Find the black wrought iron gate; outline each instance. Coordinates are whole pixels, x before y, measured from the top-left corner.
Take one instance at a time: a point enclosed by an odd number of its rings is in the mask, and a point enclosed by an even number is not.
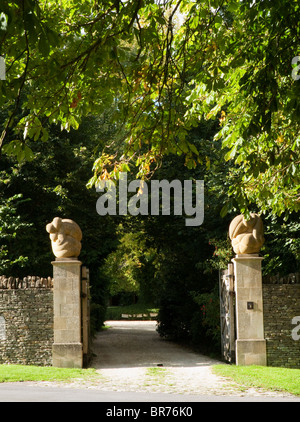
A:
[[[81,315],[82,333],[83,355],[83,366],[87,367],[89,362],[91,350],[90,347],[91,347],[90,340],[91,342],[90,323],[90,299],[89,270],[87,267],[83,266],[81,274]]]
[[[223,359],[229,363],[235,362],[235,341],[236,337],[235,332],[235,304],[234,281],[233,265],[231,262],[226,270],[220,270],[219,275],[220,310],[221,339],[221,351]]]

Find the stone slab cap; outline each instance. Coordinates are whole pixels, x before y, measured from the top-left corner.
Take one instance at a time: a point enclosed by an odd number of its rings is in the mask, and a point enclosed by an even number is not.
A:
[[[251,254],[258,254],[264,242],[263,227],[263,223],[261,218],[258,214],[254,213],[250,213],[250,217],[247,221],[243,215],[239,215],[234,218],[231,223],[229,227],[229,234],[234,252],[238,255]]]
[[[62,259],[63,258],[76,258],[80,255],[81,247],[82,233],[80,228],[77,223],[72,220],[68,219],[63,219],[59,217],[55,217],[51,223],[47,224],[46,230],[50,235],[51,243],[53,252],[56,258]]]

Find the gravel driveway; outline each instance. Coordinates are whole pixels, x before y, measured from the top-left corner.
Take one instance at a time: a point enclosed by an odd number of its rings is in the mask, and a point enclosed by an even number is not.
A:
[[[5,383],[0,386],[0,401],[102,401],[113,402],[124,401],[163,402],[243,401],[295,401],[299,402],[300,398],[289,394],[261,391],[251,388],[245,389],[230,381],[215,375],[212,371],[212,366],[220,362],[176,344],[162,339],[156,331],[156,321],[107,321],[106,325],[110,328],[97,334],[93,342],[94,357],[89,366],[95,368],[101,378],[92,378],[88,380],[77,379],[70,382],[48,381],[13,383]]]
[[[212,373],[212,365],[222,363],[208,357],[161,338],[156,331],[156,321],[107,321],[105,325],[111,328],[98,333],[93,343],[93,349],[95,356],[90,366],[96,368],[103,378],[102,382],[96,388],[108,391],[127,391],[182,394],[199,394],[221,396],[247,396],[288,398],[288,394],[258,391],[252,388],[243,390],[235,384]]]

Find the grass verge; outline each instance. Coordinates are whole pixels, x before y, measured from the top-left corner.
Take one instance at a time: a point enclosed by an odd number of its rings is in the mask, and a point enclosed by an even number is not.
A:
[[[239,384],[244,388],[252,387],[265,389],[266,390],[285,392],[300,396],[300,369],[281,368],[277,367],[251,366],[220,365],[216,365],[212,368],[214,373],[223,377],[229,378]]]
[[[3,364],[5,365],[0,365],[0,383],[6,382],[39,381],[69,381],[74,379],[87,380],[95,380],[96,378],[100,379],[100,376],[95,369],[60,368],[50,367],[45,367],[26,365],[7,365]]]
[[[167,369],[163,368],[151,367],[152,368],[147,368],[146,373],[146,380],[144,385],[147,386],[155,386],[164,385],[165,383],[165,379],[168,374],[168,373]]]
[[[163,368],[152,367],[148,368],[147,367],[146,374],[147,376],[156,378],[160,379],[165,377],[167,373],[167,369]]]

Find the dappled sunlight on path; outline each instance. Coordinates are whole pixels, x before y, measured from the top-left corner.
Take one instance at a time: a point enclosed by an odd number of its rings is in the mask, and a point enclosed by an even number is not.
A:
[[[162,339],[156,331],[156,321],[107,321],[106,326],[111,327],[106,330],[99,332],[93,342],[93,351],[95,355],[90,366],[94,367],[103,376],[101,383],[97,388],[114,391],[141,391],[186,394],[203,394],[219,396],[229,395],[276,396],[276,393],[264,392],[259,392],[253,389],[243,390],[232,382],[213,374],[212,366],[221,362],[195,352],[175,343]]]
[[[118,368],[141,367],[150,367],[160,365],[167,367],[190,367],[205,366],[220,363],[203,355],[195,353],[179,345],[161,338],[156,331],[156,321],[107,321],[105,324],[111,328],[97,334],[96,338],[93,343],[94,354],[98,355],[94,358],[92,366],[96,368]]]

